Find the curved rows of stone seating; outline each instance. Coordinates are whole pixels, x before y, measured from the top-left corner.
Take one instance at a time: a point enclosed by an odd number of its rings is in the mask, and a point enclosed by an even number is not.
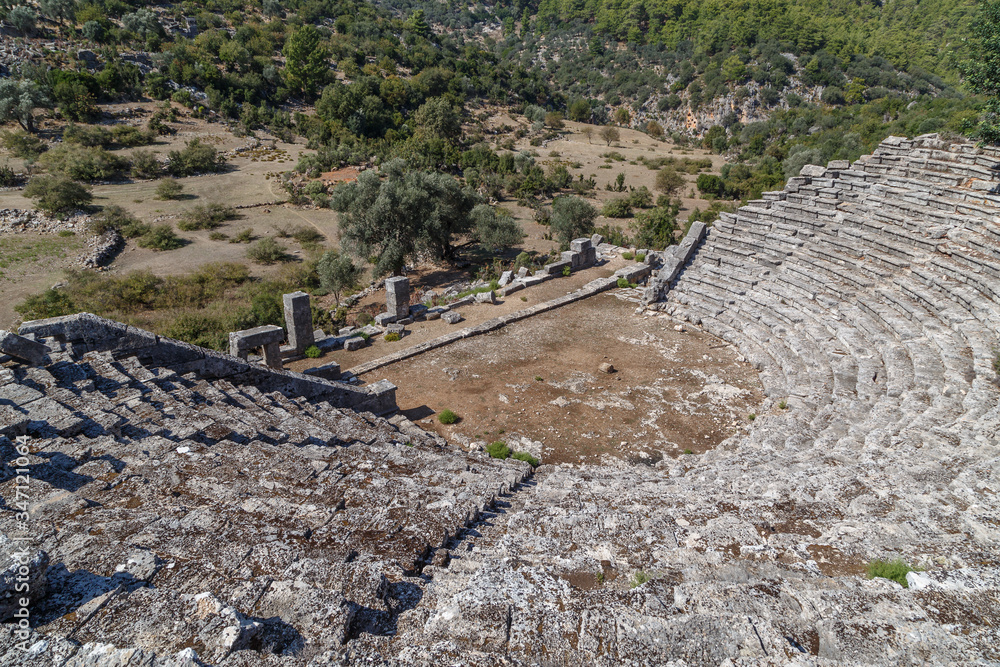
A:
[[[854,165],[834,164],[824,172],[793,179],[785,192],[771,193],[732,214],[724,214],[668,296],[666,310],[699,322],[707,329],[739,345],[761,367],[769,393],[797,406],[799,422],[829,414],[831,404],[842,418],[854,420],[859,433],[911,430],[929,434],[961,422],[973,434],[976,420],[987,418],[980,431],[996,416],[988,397],[995,396],[990,381],[1000,319],[1000,244],[992,208],[1000,199],[985,190],[968,188],[969,179],[978,179],[995,189],[997,158],[967,146],[952,147],[931,135],[906,143],[890,143]]]
[[[0,451],[6,464],[0,471],[0,497],[14,499],[14,438],[30,437],[31,521],[37,532],[32,545],[50,555],[50,594],[33,613],[35,631],[57,637],[72,634],[76,640],[151,648],[139,627],[145,606],[209,592],[221,600],[243,600],[242,611],[265,619],[314,611],[318,617],[297,627],[308,642],[322,645],[331,633],[344,641],[357,613],[382,608],[392,579],[416,575],[440,548],[530,475],[529,465],[440,447],[432,437],[413,428],[401,429],[378,417],[219,380],[210,381],[95,351],[76,360],[56,352],[47,366],[33,366],[8,360],[0,365]],[[100,609],[84,622],[71,613],[96,593],[134,597]],[[164,635],[160,656],[183,650],[184,634]],[[16,533],[12,513],[0,514],[0,534]],[[156,563],[149,572],[130,574],[147,557]],[[207,643],[197,652],[208,659],[221,656]],[[300,589],[302,598],[274,592],[285,586]]]

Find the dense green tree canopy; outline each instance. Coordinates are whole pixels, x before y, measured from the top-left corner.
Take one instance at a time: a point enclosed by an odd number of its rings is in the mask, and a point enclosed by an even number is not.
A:
[[[478,202],[478,196],[449,175],[409,169],[404,160],[393,160],[382,166],[380,172],[368,171],[361,174],[355,183],[339,185],[332,194],[331,207],[339,212],[343,245],[353,253],[374,263],[374,275],[401,274],[407,262],[415,260],[421,253],[440,259],[453,257],[455,236],[469,232],[472,225],[471,212]]]
[[[985,2],[973,27],[976,49],[976,57],[963,63],[963,71],[968,85],[974,92],[987,96],[982,115],[973,129],[973,135],[987,143],[994,144],[1000,143],[1000,1]]]

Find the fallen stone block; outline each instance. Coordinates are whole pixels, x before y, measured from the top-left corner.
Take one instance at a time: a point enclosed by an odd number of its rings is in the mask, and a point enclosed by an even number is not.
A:
[[[304,374],[318,377],[329,380],[340,380],[341,376],[341,368],[339,363],[333,362],[325,365],[307,369],[304,371]]]
[[[417,320],[425,316],[426,312],[428,311],[428,307],[422,304],[418,304],[410,306],[409,310],[409,314],[412,319]]]
[[[462,316],[457,312],[453,311],[449,311],[442,314],[441,317],[442,320],[450,324],[455,324],[462,320]]]
[[[517,281],[508,285],[500,290],[501,296],[505,297],[511,294],[524,289],[525,285],[523,282]]]
[[[570,250],[574,252],[581,253],[585,252],[589,248],[593,246],[592,239],[582,238],[571,240],[570,246]]]
[[[386,333],[391,334],[395,333],[401,336],[405,333],[405,326],[401,324],[391,324],[386,327]]]
[[[377,325],[381,326],[385,326],[392,323],[396,321],[397,317],[393,314],[386,312],[385,313],[381,313],[375,317],[374,321]]]
[[[514,275],[512,271],[504,271],[498,281],[498,286],[503,287],[509,284],[513,279],[513,275]]]
[[[517,272],[517,278],[522,279],[528,276],[529,271],[527,267],[521,267]]]
[[[490,290],[489,291],[475,294],[475,303],[484,303],[495,304],[496,302],[494,291]]]
[[[474,302],[474,295],[469,295],[456,300],[449,303],[449,308],[454,308],[470,304]]]
[[[346,340],[344,344],[346,350],[350,351],[354,351],[359,349],[365,345],[365,339],[361,337],[353,337]]]
[[[43,365],[50,349],[45,345],[8,331],[0,330],[0,353],[5,354],[27,363],[35,365]]]
[[[602,244],[604,240],[603,235],[595,233],[591,238],[591,243],[594,248],[596,248]]]

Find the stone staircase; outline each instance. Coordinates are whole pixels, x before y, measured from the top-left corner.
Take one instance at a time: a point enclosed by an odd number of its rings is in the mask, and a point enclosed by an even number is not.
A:
[[[33,608],[36,638],[72,637],[77,661],[93,660],[94,646],[142,647],[165,659],[192,647],[199,658],[213,664],[242,649],[256,656],[293,654],[306,662],[321,647],[337,646],[374,624],[392,621],[397,586],[404,591],[445,544],[531,474],[527,463],[500,461],[439,446],[434,437],[403,423],[402,428],[374,415],[221,380],[208,380],[104,352],[90,352],[77,359],[56,352],[46,367],[7,362],[0,365],[0,403],[5,410],[0,432],[0,451],[5,462],[0,492],[10,503],[14,496],[14,437],[28,435],[32,546],[49,554],[49,594]],[[147,613],[166,625],[210,599],[219,602],[200,619],[188,619],[193,640],[182,632],[148,635]],[[11,512],[0,517],[0,533],[17,532]],[[280,618],[308,619],[293,628]],[[232,605],[239,609],[239,618],[225,611]]]

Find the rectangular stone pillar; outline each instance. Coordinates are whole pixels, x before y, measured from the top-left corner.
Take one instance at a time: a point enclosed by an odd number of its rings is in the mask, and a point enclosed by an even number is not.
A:
[[[405,277],[388,278],[385,282],[387,312],[393,319],[401,319],[409,316],[410,288],[409,279]]]
[[[309,294],[300,291],[283,295],[284,313],[289,347],[299,354],[315,343],[314,330],[312,322]]]
[[[283,365],[281,357],[280,346],[281,345],[277,342],[265,344],[262,348],[264,364],[271,368],[277,370],[283,370]]]

